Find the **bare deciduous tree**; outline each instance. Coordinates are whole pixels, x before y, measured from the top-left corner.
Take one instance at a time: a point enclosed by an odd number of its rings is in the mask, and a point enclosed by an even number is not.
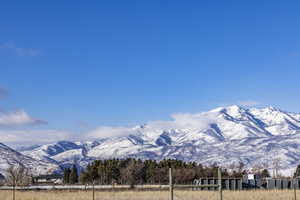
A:
[[[280,173],[279,175],[279,171],[281,167],[281,159],[279,158],[274,157],[272,164],[273,164],[273,175],[275,178],[279,177]]]
[[[19,165],[15,165],[17,166],[12,166],[7,169],[6,172],[6,183],[9,185],[14,187],[19,186],[25,186],[30,184],[31,180],[31,178],[29,174],[29,170],[24,167],[25,166]]]

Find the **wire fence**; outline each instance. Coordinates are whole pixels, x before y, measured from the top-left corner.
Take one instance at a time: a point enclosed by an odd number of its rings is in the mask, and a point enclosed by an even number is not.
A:
[[[125,199],[120,197],[116,194],[119,192],[131,192],[130,195],[138,196],[140,191],[151,192],[154,194],[160,194],[157,197],[149,195],[151,196],[147,199],[180,200],[190,200],[190,197],[186,195],[188,190],[198,195],[192,199],[206,199],[201,196],[202,191],[203,193],[207,192],[202,190],[209,190],[211,197],[208,199],[215,200],[223,200],[223,189],[228,187],[223,185],[224,181],[222,178],[221,168],[218,169],[218,178],[211,182],[207,182],[206,184],[196,185],[198,184],[174,184],[173,177],[173,173],[171,167],[168,174],[169,184],[167,185],[102,185],[97,185],[93,184],[87,185],[43,185],[37,186],[15,187],[10,187],[6,186],[0,187],[0,191],[1,190],[11,191],[11,200],[23,200],[17,197],[21,195],[23,191],[68,191],[70,192],[75,191],[79,191],[84,192],[84,200],[98,200],[107,199],[114,200]],[[293,180],[292,183],[293,192],[289,192],[291,199],[297,200],[297,192],[296,185],[297,181]],[[103,196],[104,192],[110,192],[107,198]],[[37,192],[33,192],[32,195],[41,195]],[[40,199],[40,197],[34,197],[31,199]],[[20,194],[16,196],[16,192]],[[225,179],[225,183],[228,179]],[[61,199],[58,196],[57,199]]]

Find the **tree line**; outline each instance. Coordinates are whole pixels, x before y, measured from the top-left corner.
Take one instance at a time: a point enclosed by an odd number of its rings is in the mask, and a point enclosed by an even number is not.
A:
[[[195,162],[185,162],[180,160],[170,159],[165,159],[160,161],[152,160],[145,160],[130,158],[125,159],[117,159],[97,160],[92,162],[83,170],[79,172],[79,171],[74,164],[71,168],[65,168],[63,171],[63,184],[101,184],[105,185],[110,184],[124,184],[128,185],[145,184],[168,184],[168,169],[173,168],[173,178],[175,184],[191,184],[196,179],[208,177],[217,177],[218,170],[219,166],[216,164],[209,166],[204,166]],[[20,165],[10,167],[6,172],[6,184],[11,185],[28,185],[34,178],[24,166]],[[231,177],[240,178],[249,172],[245,170],[243,163],[239,163],[234,166],[230,166],[230,170],[222,167],[222,178]],[[255,172],[263,178],[266,177],[270,177],[270,172],[266,169],[261,169]],[[294,176],[300,176],[300,166],[299,166]]]
[[[168,184],[168,169],[171,168],[173,169],[174,184],[191,184],[196,179],[207,177],[217,177],[218,169],[218,165],[214,164],[211,166],[204,166],[195,162],[185,162],[180,160],[166,159],[160,161],[150,160],[144,160],[129,158],[125,159],[119,159],[97,160],[88,165],[84,171],[82,171],[79,177],[79,182],[85,184],[89,183],[100,184],[127,184],[131,185],[140,184]],[[237,168],[229,171],[222,167],[222,177],[241,177],[247,173],[242,163],[239,164]],[[267,169],[263,169],[258,172],[263,177],[269,177],[270,175]]]

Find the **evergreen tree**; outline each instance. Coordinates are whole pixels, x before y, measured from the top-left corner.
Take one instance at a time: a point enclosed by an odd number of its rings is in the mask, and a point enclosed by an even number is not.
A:
[[[82,171],[79,177],[79,182],[85,184],[86,184],[90,182],[89,178],[88,173],[87,173],[84,171]]]
[[[77,169],[75,165],[73,165],[72,169],[69,176],[69,183],[72,184],[78,183],[78,174]]]
[[[69,184],[70,182],[70,176],[71,170],[69,168],[65,168],[64,170],[63,179],[64,184]]]
[[[300,165],[298,165],[296,169],[296,172],[294,173],[294,177],[299,177],[300,175]]]
[[[263,169],[262,173],[261,171],[261,176],[262,178],[266,178],[270,177],[270,174],[268,170],[267,169]]]

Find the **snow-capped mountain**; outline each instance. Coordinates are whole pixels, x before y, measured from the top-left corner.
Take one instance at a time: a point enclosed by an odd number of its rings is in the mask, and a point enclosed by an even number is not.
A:
[[[27,156],[44,163],[52,163],[63,167],[74,163],[83,167],[89,162],[96,159],[133,157],[145,159],[156,159],[173,158],[188,161],[195,161],[204,164],[211,164],[216,163],[227,167],[235,163],[242,161],[248,168],[262,166],[266,168],[272,169],[274,160],[280,160],[280,165],[283,173],[289,175],[296,165],[300,164],[300,114],[285,112],[272,107],[247,109],[239,106],[230,106],[217,108],[210,111],[194,114],[181,114],[173,115],[174,120],[166,121],[160,121],[150,122],[149,124],[132,128],[127,136],[103,139],[91,142],[75,142],[61,141],[54,144],[35,146],[30,148],[22,149],[21,153]]]
[[[58,165],[62,167],[69,167],[75,163],[78,167],[84,167],[94,159],[90,158],[86,155],[88,151],[99,144],[99,142],[83,142],[85,143],[77,142],[63,141],[59,141],[59,142],[52,144],[43,145],[25,148],[21,149],[22,154],[26,155],[35,159],[42,161],[51,162]]]
[[[22,165],[27,168],[31,170],[31,173],[35,174],[39,174],[52,173],[60,170],[60,166],[50,162],[46,162],[41,160],[36,160],[28,156],[26,156],[20,153],[1,143],[0,144],[0,174],[5,174],[5,170],[11,166],[16,165]]]

